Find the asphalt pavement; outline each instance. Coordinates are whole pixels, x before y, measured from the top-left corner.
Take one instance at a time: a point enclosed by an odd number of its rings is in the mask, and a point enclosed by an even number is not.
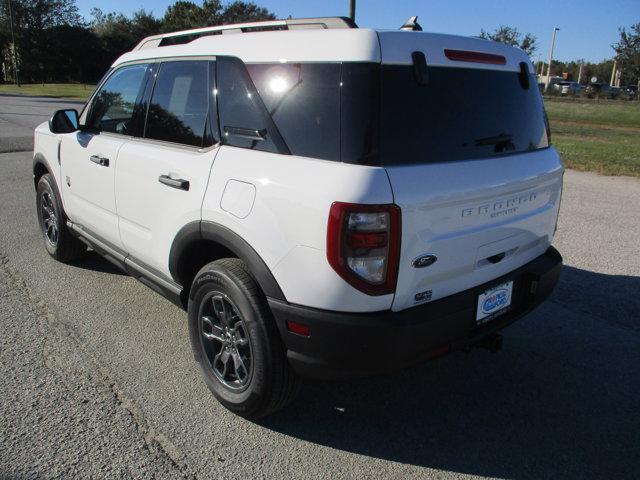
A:
[[[231,414],[217,404],[199,377],[189,346],[185,313],[94,254],[70,266],[57,263],[46,254],[36,223],[30,151],[31,128],[63,105],[58,100],[0,96],[0,152],[0,176],[0,478],[410,478],[576,478],[638,478],[640,414],[640,180],[567,171],[556,246],[566,259],[560,283],[551,299],[530,315],[504,331],[504,349],[496,355],[482,350],[453,354],[390,376],[340,383],[307,383],[291,407],[260,422],[249,422]]]

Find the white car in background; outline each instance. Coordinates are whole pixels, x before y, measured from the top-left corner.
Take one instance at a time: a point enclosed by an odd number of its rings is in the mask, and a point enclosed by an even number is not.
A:
[[[563,96],[569,96],[578,97],[581,93],[584,87],[580,83],[571,81],[565,81],[567,82],[562,82],[558,84],[559,93]]]

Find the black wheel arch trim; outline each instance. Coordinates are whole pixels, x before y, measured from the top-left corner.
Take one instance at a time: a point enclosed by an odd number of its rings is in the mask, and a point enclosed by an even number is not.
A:
[[[32,173],[34,177],[34,185],[37,189],[37,182],[35,182],[35,175],[36,169],[40,164],[49,174],[53,175],[50,168],[49,169],[49,164],[44,156],[40,153],[36,153],[33,158],[32,167]]]
[[[183,252],[194,242],[205,240],[216,242],[232,252],[245,263],[267,297],[279,300],[287,301],[277,281],[264,261],[251,245],[235,232],[225,226],[209,221],[194,221],[184,226],[177,234],[172,244],[169,259],[169,270],[175,282],[182,283],[179,278],[179,263]]]
[[[46,171],[52,178],[52,186],[63,210],[62,213],[64,219],[67,219],[66,214],[64,211],[64,204],[62,195],[56,180],[55,176],[50,167],[45,157],[40,153],[35,153],[32,164],[32,171],[34,182],[34,187],[37,193],[38,183],[36,180],[35,175],[36,169],[38,165],[42,165]]]

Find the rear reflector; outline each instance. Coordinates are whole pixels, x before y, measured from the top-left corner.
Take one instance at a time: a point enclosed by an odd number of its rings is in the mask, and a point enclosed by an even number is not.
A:
[[[288,331],[302,336],[309,337],[310,335],[310,330],[309,326],[293,321],[287,319],[287,327]]]
[[[506,65],[506,58],[501,55],[490,54],[481,52],[455,50],[445,49],[444,51],[445,55],[449,60],[458,61],[480,63],[487,64],[502,65]]]
[[[450,351],[450,347],[451,346],[448,345],[441,347],[430,352],[429,353],[429,358],[433,359],[441,357],[449,353]]]

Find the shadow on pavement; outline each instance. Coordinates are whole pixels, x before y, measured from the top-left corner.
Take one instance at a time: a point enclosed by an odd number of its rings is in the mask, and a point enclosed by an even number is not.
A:
[[[558,288],[550,300],[536,311],[504,331],[505,347],[498,355],[476,350],[469,354],[457,353],[394,375],[345,383],[308,383],[294,405],[260,422],[262,426],[296,438],[348,452],[413,465],[467,474],[506,478],[638,478],[640,451],[638,444],[640,425],[640,349],[639,332],[640,278],[600,274],[565,266]]]
[[[88,270],[116,275],[128,275],[104,258],[93,251],[89,251],[86,256],[73,262],[72,266]]]

